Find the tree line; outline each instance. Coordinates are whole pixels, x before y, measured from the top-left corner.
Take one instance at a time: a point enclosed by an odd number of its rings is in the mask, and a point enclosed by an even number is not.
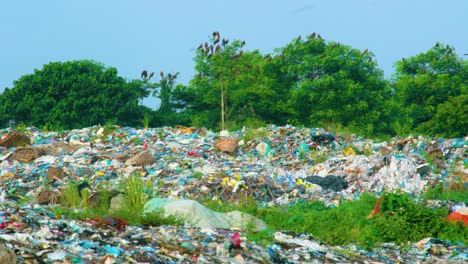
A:
[[[246,126],[263,126],[269,124],[332,128],[341,127],[369,137],[383,135],[406,135],[410,133],[420,133],[433,136],[462,137],[467,135],[468,124],[468,61],[458,56],[452,46],[437,43],[427,51],[396,62],[394,76],[385,80],[383,72],[377,65],[375,55],[367,49],[362,51],[338,42],[324,40],[320,35],[314,33],[305,37],[300,36],[270,54],[263,54],[256,50],[250,51],[245,49],[245,41],[221,38],[219,32],[213,32],[212,37],[194,49],[195,75],[186,85],[177,82],[178,73],[155,74],[144,70],[139,80],[127,80],[119,76],[117,69],[91,60],[52,62],[15,81],[12,88],[7,88],[0,96],[0,126],[4,127],[13,122],[54,130],[70,129],[102,124],[116,124],[126,126],[172,126],[179,125],[201,127],[217,130],[222,129],[236,129]],[[151,96],[161,99],[157,111],[142,105],[142,99]]]

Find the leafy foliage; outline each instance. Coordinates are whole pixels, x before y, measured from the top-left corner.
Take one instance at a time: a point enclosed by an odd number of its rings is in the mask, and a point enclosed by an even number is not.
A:
[[[443,106],[439,109],[440,105],[446,103],[450,97],[457,97],[460,95],[468,93],[468,68],[461,58],[456,55],[454,48],[437,42],[436,45],[426,52],[400,61],[396,63],[396,70],[394,86],[397,98],[403,107],[408,109],[410,117],[413,121],[412,128],[422,132],[427,132],[427,128],[435,125],[436,127],[429,132],[441,131],[441,127],[445,125],[455,125],[454,130],[445,135],[466,135],[466,127],[464,134],[459,130],[462,123],[453,120],[453,114],[462,114],[465,109],[458,107],[452,111]],[[450,113],[450,118],[448,122],[442,121],[441,115],[444,113]],[[451,100],[461,103],[465,99],[463,97]],[[438,111],[440,111],[438,118],[434,119]]]
[[[160,73],[160,79],[153,82],[145,70],[141,80],[127,81],[117,75],[117,70],[89,60],[51,63],[38,70],[15,81],[12,89],[7,88],[0,96],[0,126],[6,126],[13,120],[19,124],[32,125],[47,129],[66,129],[101,124],[114,124],[134,126],[174,126],[179,125],[233,130],[246,126],[252,128],[273,124],[279,125],[316,126],[356,133],[369,137],[405,136],[410,133],[422,133],[447,137],[462,137],[467,135],[467,105],[468,61],[458,58],[453,47],[438,43],[426,52],[396,62],[396,72],[391,83],[383,78],[383,73],[378,67],[373,53],[367,50],[361,51],[337,42],[327,41],[315,33],[304,38],[299,37],[270,54],[262,54],[257,50],[251,51],[245,50],[245,41],[221,39],[219,32],[213,32],[213,37],[196,49],[194,58],[196,74],[187,85],[177,84],[178,73],[168,74]],[[160,107],[156,111],[140,105],[141,99],[151,94],[160,100]]]
[[[59,62],[53,62],[43,66],[42,70],[35,70],[34,74],[25,75],[15,82],[12,89],[7,88],[0,98],[0,121],[4,126],[10,119],[27,124],[52,129],[69,129],[107,123],[111,121],[124,125],[138,125],[143,107],[139,105],[138,100],[147,96],[148,94],[139,81],[128,82],[117,74],[117,68],[106,68],[101,64],[87,60]]]

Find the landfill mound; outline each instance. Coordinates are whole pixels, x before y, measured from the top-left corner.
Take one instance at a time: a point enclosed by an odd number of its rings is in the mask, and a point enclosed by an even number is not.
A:
[[[289,204],[299,201],[320,201],[335,207],[342,201],[357,199],[362,192],[402,191],[418,197],[427,187],[447,180],[449,172],[457,171],[467,176],[467,139],[438,139],[419,137],[396,138],[389,142],[376,142],[353,135],[344,137],[320,128],[300,128],[292,126],[270,126],[265,128],[216,133],[203,128],[171,127],[141,129],[114,126],[108,127],[95,126],[81,129],[57,132],[45,131],[32,127],[19,131],[9,127],[0,131],[0,263],[370,263],[420,262],[443,263],[468,259],[468,250],[465,246],[431,238],[420,241],[403,253],[395,244],[387,243],[370,252],[357,246],[334,247],[316,242],[310,235],[275,232],[272,246],[264,247],[248,241],[243,237],[233,239],[238,233],[230,229],[183,226],[132,226],[113,218],[85,221],[57,218],[50,209],[58,203],[60,193],[69,181],[85,180],[92,186],[106,185],[117,188],[124,178],[136,172],[147,182],[154,182],[154,189],[160,197],[172,199],[220,199],[234,203],[246,196],[255,198],[262,206]]]

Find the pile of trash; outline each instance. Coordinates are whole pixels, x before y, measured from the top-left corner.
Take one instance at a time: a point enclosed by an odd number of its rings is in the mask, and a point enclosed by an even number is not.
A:
[[[266,230],[266,223],[246,214],[235,211],[223,214],[209,210],[195,201],[210,199],[237,203],[243,197],[252,197],[264,206],[316,200],[335,207],[342,201],[356,199],[364,192],[380,193],[384,191],[400,190],[417,197],[429,186],[449,181],[452,174],[468,175],[467,139],[432,139],[421,137],[396,138],[390,142],[377,142],[352,135],[348,137],[339,136],[319,128],[299,128],[292,126],[271,126],[255,130],[223,131],[216,133],[203,128],[171,127],[141,129],[113,126],[96,126],[63,132],[44,131],[31,127],[21,131],[8,128],[0,130],[0,263],[281,263],[380,263],[436,261],[442,262],[468,260],[468,250],[466,246],[429,238],[414,244],[407,252],[402,253],[397,245],[387,244],[370,251],[351,245],[346,248],[322,245],[306,234],[297,235],[280,232],[272,234],[271,246],[264,247],[245,240],[242,230],[246,228],[240,219],[246,219],[246,225],[254,223],[257,230]],[[57,217],[50,209],[59,203],[61,192],[71,181],[87,181],[89,187],[105,185],[114,190],[132,173],[139,173],[145,182],[151,183],[159,198],[151,200],[144,206],[147,212],[162,208],[167,213],[186,218],[185,225],[152,227],[132,226],[122,219],[110,217],[82,221]],[[117,193],[111,199],[111,208],[118,206]]]

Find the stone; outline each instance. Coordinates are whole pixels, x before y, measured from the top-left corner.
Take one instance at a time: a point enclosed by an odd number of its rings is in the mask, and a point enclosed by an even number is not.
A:
[[[32,161],[38,158],[39,156],[39,152],[36,148],[32,147],[18,147],[13,154],[12,157],[13,160],[16,160],[22,163],[27,163]]]
[[[14,131],[8,134],[3,138],[0,141],[0,146],[3,146],[8,148],[13,147],[22,146],[26,146],[31,144],[31,141],[29,137],[25,134],[19,131],[15,130]]]
[[[150,151],[151,150],[146,150],[142,152],[137,154],[133,157],[129,159],[125,162],[125,165],[130,166],[144,166],[152,164],[157,161],[156,160]]]
[[[17,262],[17,257],[15,253],[10,249],[8,249],[3,245],[5,244],[0,244],[0,263],[5,264],[16,264]]]

